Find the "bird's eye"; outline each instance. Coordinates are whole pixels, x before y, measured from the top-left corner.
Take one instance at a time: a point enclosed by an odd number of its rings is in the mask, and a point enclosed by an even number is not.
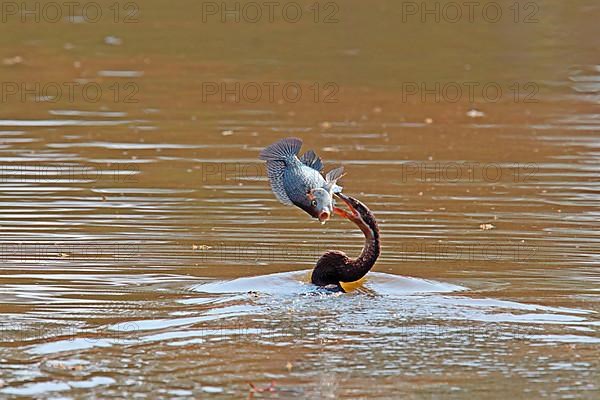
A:
[[[314,198],[311,202],[311,204],[314,208],[315,207],[317,206],[317,202]]]

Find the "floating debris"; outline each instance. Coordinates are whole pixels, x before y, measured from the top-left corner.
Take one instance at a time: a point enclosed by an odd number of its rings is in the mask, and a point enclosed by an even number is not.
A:
[[[376,113],[380,113],[382,112],[382,108],[380,107],[375,107],[374,109],[373,107],[373,112]]]
[[[258,388],[251,382],[248,383],[251,388],[251,392],[263,393],[264,392],[274,392],[275,390],[275,381],[272,381],[269,385],[263,388]]]
[[[193,244],[192,247],[193,250],[203,250],[201,251],[207,250],[212,248],[211,246],[205,245],[199,245]]]
[[[235,133],[231,130],[224,130],[226,131],[222,131],[221,134],[223,136],[230,136],[234,134]]]
[[[63,19],[67,21],[68,22],[78,24],[84,23],[86,22],[86,18],[84,16],[78,15],[72,15],[74,16],[70,16]]]
[[[50,363],[47,364],[49,367],[64,370],[76,371],[80,371],[84,369],[84,366],[80,364],[74,364],[68,365],[62,362],[58,361]]]
[[[424,122],[427,124],[431,124],[433,123],[433,119],[431,118],[425,118]]]
[[[320,122],[320,127],[324,129],[328,129],[331,128],[332,124],[329,122],[325,121],[321,123]]]
[[[474,118],[480,118],[485,116],[485,113],[476,109],[471,109],[465,114],[469,117]]]
[[[346,49],[341,51],[341,54],[349,56],[355,56],[359,55],[361,49],[355,48],[351,49]]]
[[[107,45],[115,46],[119,46],[123,44],[123,40],[122,39],[115,36],[108,36],[104,38],[104,43]]]
[[[490,223],[483,223],[485,224],[480,224],[479,227],[482,230],[488,230],[495,229],[495,225],[494,225]]]
[[[14,57],[4,58],[2,62],[4,66],[10,66],[19,65],[23,63],[24,61],[24,59],[20,56],[16,56]]]

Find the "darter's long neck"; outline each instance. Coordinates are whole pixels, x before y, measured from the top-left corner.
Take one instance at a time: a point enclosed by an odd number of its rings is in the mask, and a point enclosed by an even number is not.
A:
[[[357,226],[361,229],[365,237],[365,243],[362,251],[360,255],[357,259],[351,261],[342,268],[342,275],[340,281],[345,282],[353,282],[359,280],[368,273],[373,266],[380,254],[380,246],[379,229],[377,223],[373,214],[367,209],[362,213],[359,221],[354,221]]]

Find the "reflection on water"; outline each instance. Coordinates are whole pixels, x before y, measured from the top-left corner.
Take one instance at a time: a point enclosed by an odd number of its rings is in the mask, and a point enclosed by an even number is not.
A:
[[[470,398],[498,393],[516,398],[598,398],[599,370],[598,182],[600,147],[598,126],[597,3],[584,0],[540,3],[536,24],[513,23],[512,2],[499,2],[510,18],[495,24],[479,19],[471,23],[422,23],[417,17],[404,22],[401,7],[390,1],[340,3],[335,24],[314,23],[310,18],[293,25],[280,18],[271,23],[202,22],[202,4],[187,1],[169,7],[152,0],[139,5],[138,23],[8,22],[0,27],[2,85],[0,119],[0,360],[0,397],[95,397],[244,398],[255,384],[255,398]],[[308,272],[323,252],[334,247],[356,257],[364,239],[351,223],[335,218],[324,226],[277,202],[270,190],[257,152],[277,138],[298,135],[324,159],[326,166],[344,164],[348,173],[342,182],[346,192],[364,201],[376,213],[382,232],[382,254],[362,289],[348,294],[322,292],[306,282]],[[504,93],[496,102],[480,91],[448,102],[449,92],[422,94],[421,89],[464,87],[466,82],[498,84]],[[271,82],[290,89],[248,102],[253,93],[239,91]]]

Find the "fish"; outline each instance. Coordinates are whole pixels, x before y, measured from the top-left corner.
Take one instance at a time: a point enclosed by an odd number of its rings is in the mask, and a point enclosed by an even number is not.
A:
[[[332,214],[335,203],[333,195],[341,192],[343,188],[336,183],[344,174],[343,166],[331,170],[324,176],[322,175],[323,165],[322,161],[313,150],[309,150],[298,158],[303,142],[300,138],[290,137],[279,140],[264,149],[260,152],[259,159],[266,161],[266,171],[273,193],[282,204],[289,205],[295,205],[324,224]]]

